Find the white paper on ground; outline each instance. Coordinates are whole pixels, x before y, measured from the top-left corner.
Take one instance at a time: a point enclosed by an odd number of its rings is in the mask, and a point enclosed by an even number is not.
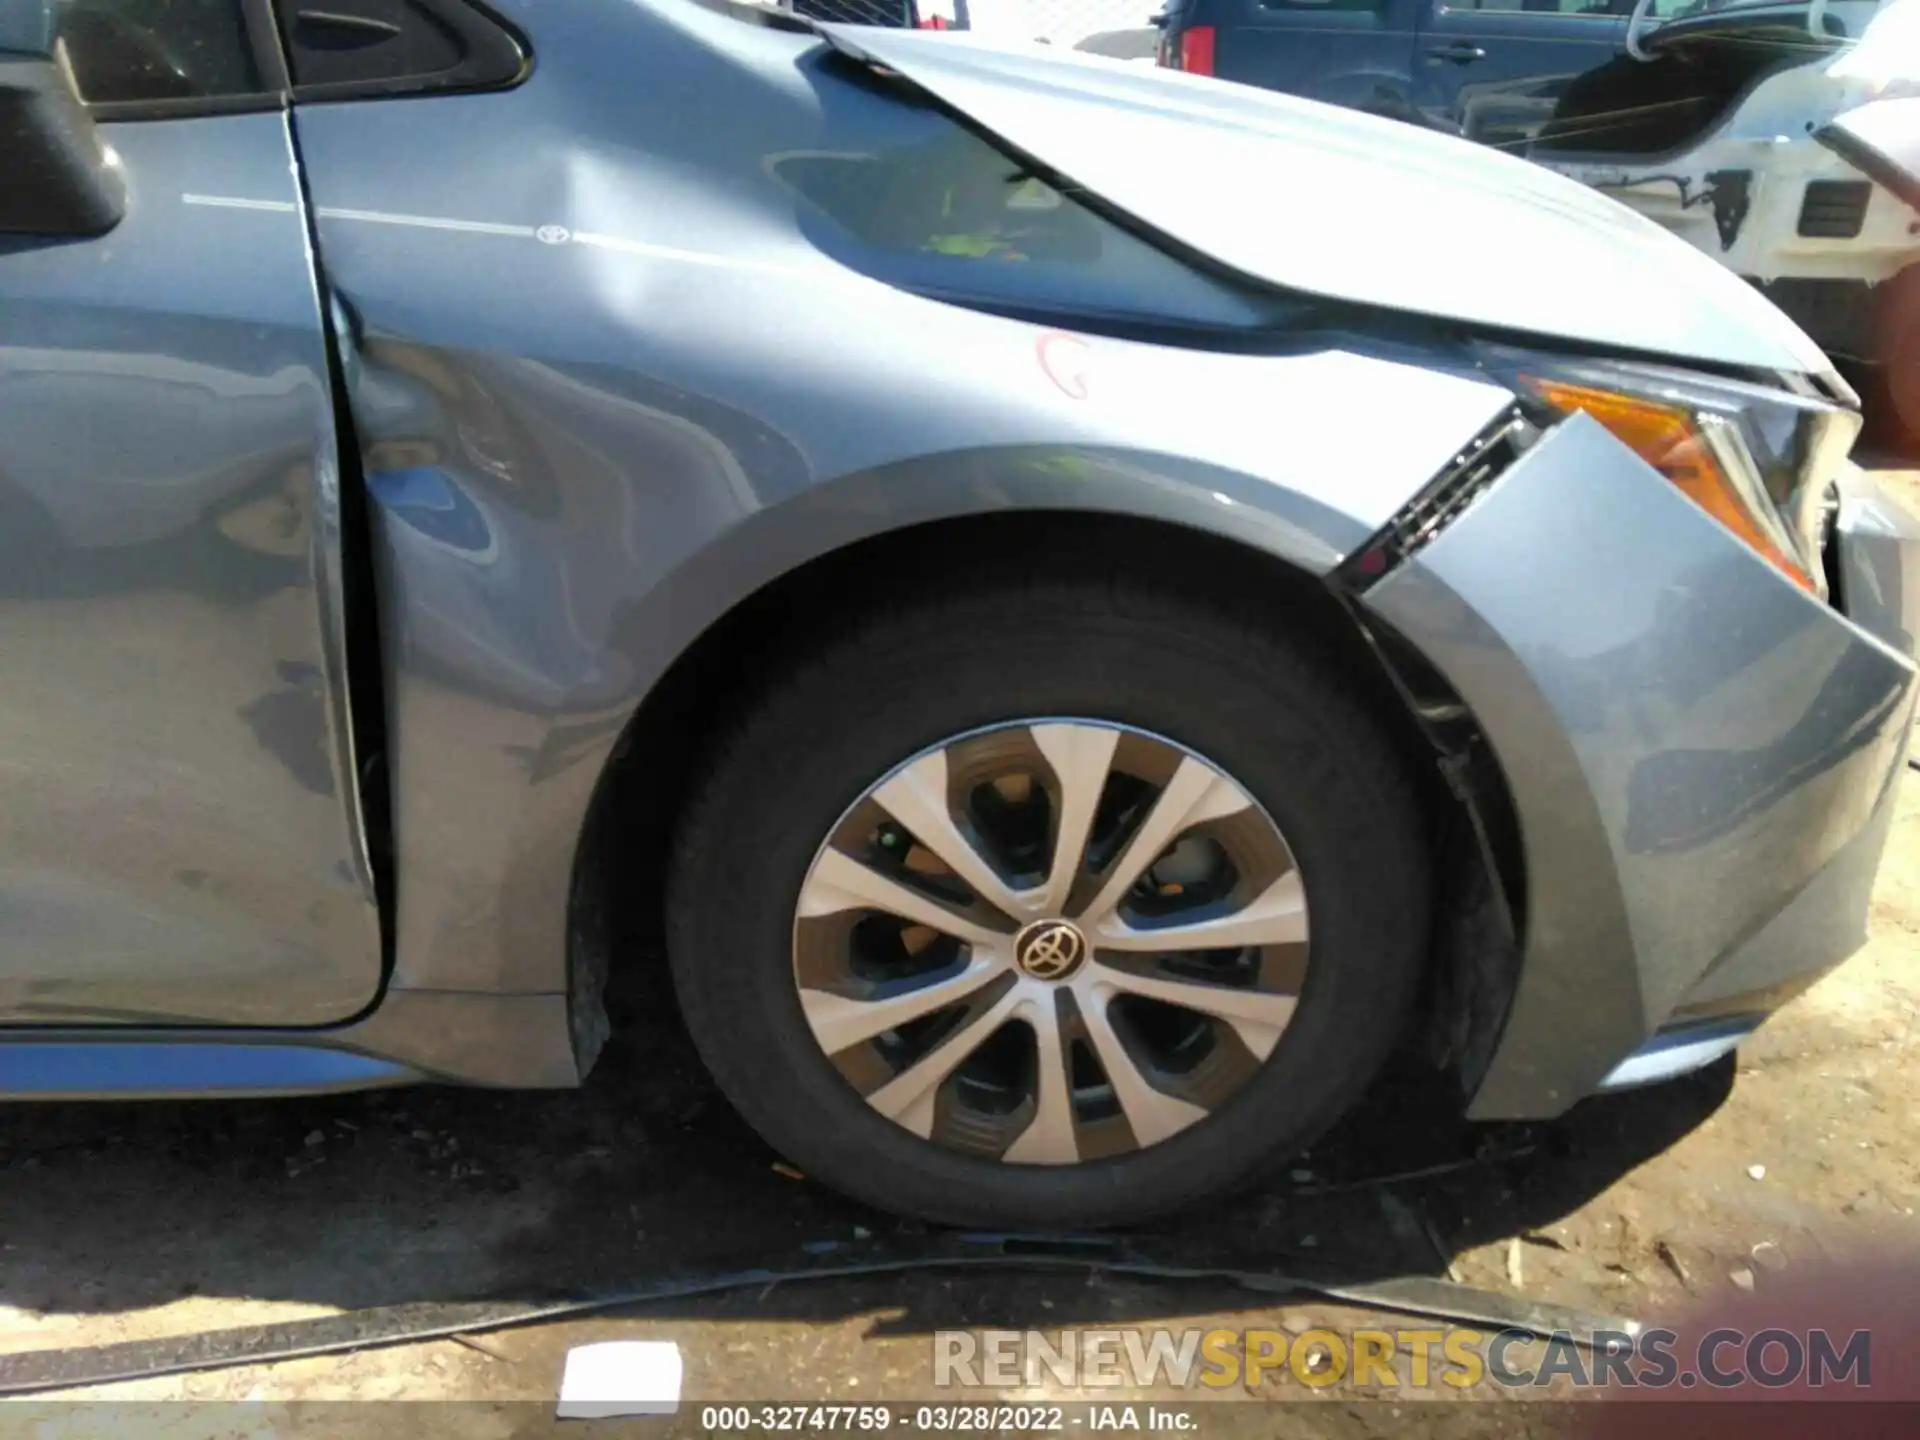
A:
[[[676,1343],[668,1341],[610,1341],[573,1347],[567,1354],[560,1389],[556,1418],[604,1418],[635,1415],[671,1415],[677,1413],[683,1377],[683,1362]]]

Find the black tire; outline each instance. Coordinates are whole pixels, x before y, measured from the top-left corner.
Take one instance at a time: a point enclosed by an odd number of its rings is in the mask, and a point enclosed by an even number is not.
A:
[[[1420,982],[1428,930],[1429,872],[1419,811],[1395,748],[1355,687],[1313,649],[1202,598],[1125,577],[1036,584],[985,581],[969,592],[867,618],[843,629],[763,693],[721,748],[678,835],[669,886],[669,946],[677,993],[692,1038],[721,1089],[756,1130],[811,1177],[876,1206],[956,1225],[1025,1230],[1118,1225],[1160,1215],[1243,1186],[1299,1150],[1349,1109],[1393,1049]],[[1076,715],[1131,725],[1172,739],[1214,762],[1263,805],[1291,844],[1313,913],[1307,977],[1295,1015],[1272,1054],[1237,1094],[1193,1128],[1125,1156],[1065,1166],[1013,1165],[970,1157],[919,1139],[872,1110],[822,1055],[801,1014],[791,951],[796,899],[821,839],[867,787],[915,752],[971,727],[1044,715]]]

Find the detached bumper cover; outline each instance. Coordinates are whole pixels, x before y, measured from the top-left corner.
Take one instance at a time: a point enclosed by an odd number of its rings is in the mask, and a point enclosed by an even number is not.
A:
[[[1421,649],[1474,710],[1506,773],[1518,814],[1527,879],[1520,981],[1499,1043],[1470,1108],[1477,1118],[1554,1115],[1593,1090],[1680,1012],[1699,1015],[1837,964],[1863,940],[1867,899],[1885,840],[1912,711],[1920,526],[1858,481],[1840,519],[1840,610],[1794,588],[1593,422],[1579,416],[1556,427],[1463,516],[1363,597],[1363,603]]]

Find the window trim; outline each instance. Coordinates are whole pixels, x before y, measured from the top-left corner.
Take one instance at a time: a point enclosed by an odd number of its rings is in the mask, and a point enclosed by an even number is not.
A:
[[[95,122],[105,124],[134,123],[277,111],[284,108],[285,96],[263,92],[216,96],[145,100],[139,101],[83,102],[87,113]]]
[[[1628,18],[1628,14],[1609,11],[1551,11],[1516,9],[1485,9],[1474,3],[1455,3],[1451,0],[1435,0],[1434,10],[1437,16],[1506,17],[1524,17],[1531,20],[1565,20],[1602,21],[1620,24]]]
[[[463,70],[290,86],[294,105],[409,96],[496,92],[516,88],[532,74],[535,64],[533,48],[524,31],[482,0],[411,0],[470,43],[472,56],[481,58],[486,47],[504,41],[518,51],[519,65],[511,75],[499,80],[471,80],[464,77]],[[266,9],[284,59],[289,41],[275,21],[281,10],[291,8],[299,0],[248,0]]]
[[[273,0],[241,0],[243,17],[258,71],[263,81],[265,93],[284,98],[291,92],[290,69],[283,42],[275,19]]]

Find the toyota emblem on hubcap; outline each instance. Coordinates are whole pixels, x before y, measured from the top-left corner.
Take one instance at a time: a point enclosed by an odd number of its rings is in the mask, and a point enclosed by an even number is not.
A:
[[[1015,942],[1015,957],[1020,968],[1031,977],[1046,980],[1061,979],[1073,972],[1085,957],[1087,949],[1085,938],[1075,926],[1065,921],[1050,920],[1035,922],[1022,930]]]

